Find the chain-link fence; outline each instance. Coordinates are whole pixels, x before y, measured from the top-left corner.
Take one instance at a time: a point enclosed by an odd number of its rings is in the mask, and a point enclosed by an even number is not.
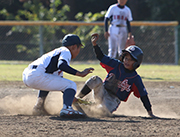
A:
[[[45,23],[41,23],[36,22],[36,24],[26,22],[22,23],[17,23],[9,22],[11,23],[3,22],[5,23],[0,22],[0,60],[21,60],[30,61],[34,60],[44,53],[48,52],[53,49],[61,46],[61,41],[64,36],[69,33],[77,34],[81,39],[85,46],[77,57],[74,61],[83,61],[92,60],[90,61],[96,60],[90,40],[90,34],[97,31],[100,35],[98,43],[105,54],[109,53],[108,52],[108,43],[104,36],[104,29],[103,22],[91,24],[87,23],[83,23],[79,24],[76,22],[72,23],[66,22],[59,24],[53,24],[53,25]],[[155,23],[155,25],[149,24],[151,25],[144,25],[143,22],[138,25],[132,25],[132,32],[135,37],[135,41],[138,46],[143,50],[144,56],[143,63],[162,64],[178,64],[178,59],[179,61],[178,54],[179,54],[178,49],[178,29],[177,25],[171,25],[171,23],[165,23],[165,25],[161,24]]]

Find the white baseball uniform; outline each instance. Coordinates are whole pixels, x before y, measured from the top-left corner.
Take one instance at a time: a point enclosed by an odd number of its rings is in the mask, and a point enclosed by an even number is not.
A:
[[[128,8],[125,4],[124,8],[122,8],[118,7],[118,4],[115,4],[110,6],[105,16],[105,18],[107,18],[111,19],[111,23],[108,30],[110,35],[108,39],[109,46],[108,55],[109,56],[116,59],[117,51],[119,56],[121,55],[122,51],[125,47],[125,45],[127,38],[127,22],[126,24],[127,18],[130,22],[131,21],[133,20],[132,15],[130,8]]]
[[[55,49],[52,51],[45,54],[36,60],[31,63],[23,72],[23,80],[26,85],[32,88],[41,90],[50,91],[63,91],[66,89],[70,88],[75,90],[76,92],[77,85],[76,87],[76,83],[70,80],[63,78],[63,71],[61,71],[58,67],[62,62],[62,60],[65,60],[69,66],[69,63],[71,59],[71,54],[68,48],[64,47],[60,47],[60,48]]]

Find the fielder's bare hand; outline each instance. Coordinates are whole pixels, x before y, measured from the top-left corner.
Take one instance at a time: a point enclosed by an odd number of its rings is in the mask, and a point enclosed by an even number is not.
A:
[[[91,41],[93,46],[96,46],[98,44],[96,43],[99,37],[99,34],[97,33],[95,33],[91,35]]]
[[[132,45],[135,45],[134,36],[132,35],[127,38],[125,49],[126,48]]]
[[[104,35],[105,39],[108,39],[109,35],[110,36],[109,32],[105,32]]]
[[[84,77],[90,73],[92,73],[94,69],[95,68],[86,68],[86,69],[80,72],[78,71],[76,74],[76,76]]]

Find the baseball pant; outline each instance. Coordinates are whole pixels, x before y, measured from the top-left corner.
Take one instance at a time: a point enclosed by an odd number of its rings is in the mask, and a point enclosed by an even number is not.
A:
[[[39,66],[38,66],[34,70],[33,65],[29,65],[23,72],[23,82],[29,87],[40,90],[51,91],[63,91],[69,88],[74,89],[76,91],[77,88],[76,83],[70,80],[64,78],[55,74],[53,74],[45,73],[45,69],[43,67]]]
[[[120,103],[120,100],[116,96],[111,94],[107,92],[103,85],[103,82],[101,78],[97,76],[93,76],[87,80],[86,83],[89,88],[93,90],[93,96],[96,102],[101,104],[101,105],[106,107],[111,113],[117,109]]]
[[[117,52],[118,54],[119,57],[122,53],[122,50],[125,49],[125,46],[127,38],[127,28],[125,27],[118,27],[110,25],[109,32],[110,36],[108,38],[108,56],[112,58],[116,58]]]

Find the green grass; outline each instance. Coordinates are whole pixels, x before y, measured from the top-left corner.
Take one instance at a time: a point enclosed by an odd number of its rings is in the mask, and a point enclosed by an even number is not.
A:
[[[137,69],[137,71],[142,78],[142,79],[148,81],[146,80],[157,81],[176,81],[180,82],[180,66],[174,65],[141,65],[140,68]]]
[[[0,64],[0,81],[21,81],[22,79],[22,73],[25,67],[27,67],[27,65],[24,65],[20,64],[22,65],[14,64]]]
[[[170,65],[141,65],[140,68],[137,69],[137,71],[144,81],[176,81],[180,82],[180,66]],[[0,62],[0,81],[22,81],[22,73],[26,66],[27,67],[28,66],[28,62]],[[93,73],[90,74],[83,78],[67,74],[68,73],[64,73],[64,77],[71,80],[76,81],[85,81],[90,77],[94,75],[97,75],[104,79],[107,73],[106,72],[98,63],[87,64],[89,63],[83,64],[77,63],[73,63],[71,66],[81,71],[85,69],[85,68],[92,67],[95,69]]]
[[[104,79],[107,73],[106,73],[105,69],[103,69],[98,63],[96,64],[81,64],[83,65],[77,64],[73,64],[72,66],[80,71],[82,71],[86,68],[93,67],[91,68],[95,68],[94,69],[93,73],[88,74],[87,76],[82,78],[83,77],[79,77],[67,74],[68,73],[64,73],[64,77],[66,78],[66,77],[74,81],[85,81],[89,78],[94,75],[98,75],[99,76],[103,79]]]

